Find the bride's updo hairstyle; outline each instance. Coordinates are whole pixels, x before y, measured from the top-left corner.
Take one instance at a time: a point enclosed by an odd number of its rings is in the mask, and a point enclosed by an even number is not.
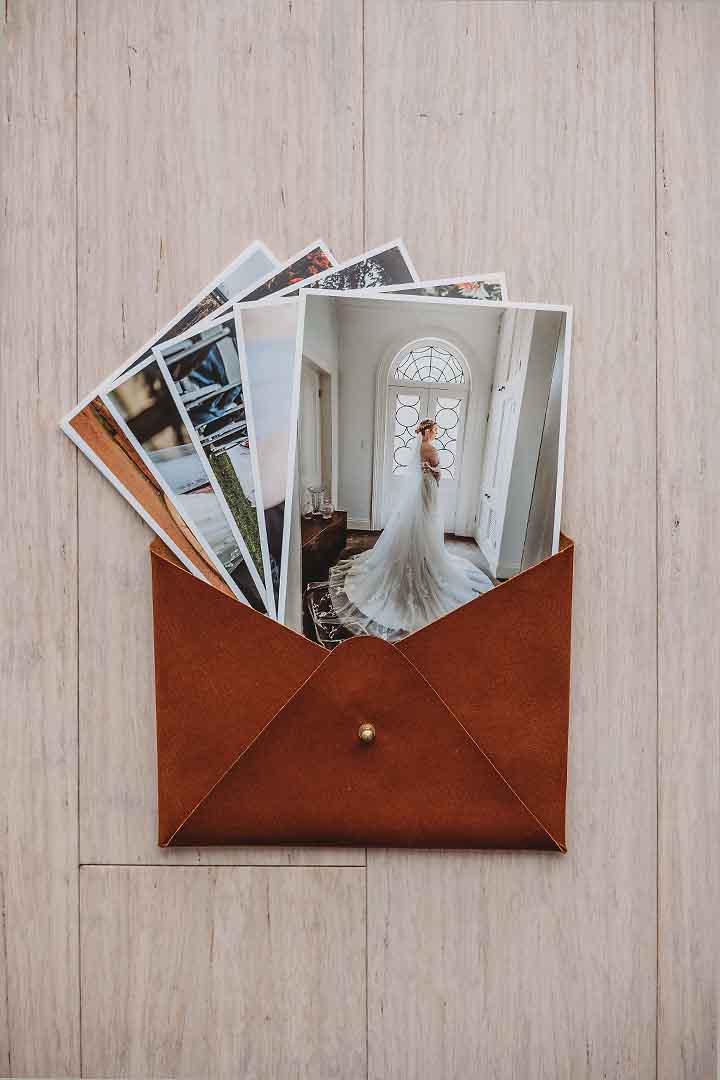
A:
[[[415,433],[422,436],[427,431],[433,429],[437,426],[435,420],[428,418],[422,420],[416,428]]]

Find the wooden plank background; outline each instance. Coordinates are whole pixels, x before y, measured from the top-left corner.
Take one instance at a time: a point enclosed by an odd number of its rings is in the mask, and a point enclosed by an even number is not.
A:
[[[642,1078],[711,1080],[717,1069],[720,592],[716,555],[720,542],[718,337],[720,93],[720,7],[700,2],[487,2],[456,0],[6,0],[2,32],[2,302],[0,306],[3,512],[0,807],[0,1074],[8,1076],[296,1077],[387,1080]],[[341,258],[401,234],[422,275],[503,269],[513,298],[575,304],[564,529],[577,540],[567,856],[257,849],[161,852],[154,845],[154,751],[148,531],[56,428],[61,415],[257,235],[284,257],[321,234]]]

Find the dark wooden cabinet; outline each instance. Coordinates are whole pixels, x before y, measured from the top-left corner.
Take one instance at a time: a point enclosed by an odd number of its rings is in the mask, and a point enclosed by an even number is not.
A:
[[[301,527],[302,543],[302,565],[303,587],[313,581],[327,581],[330,568],[337,560],[347,543],[347,511],[335,511],[330,519],[315,516],[311,519],[302,519]]]

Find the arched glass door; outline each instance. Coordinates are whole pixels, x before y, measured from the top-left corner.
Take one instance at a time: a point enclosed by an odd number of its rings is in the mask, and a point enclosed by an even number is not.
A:
[[[462,434],[469,390],[469,376],[466,362],[460,352],[447,343],[431,339],[423,339],[409,344],[397,354],[390,366],[388,373],[381,522],[383,527],[402,494],[404,481],[417,446],[416,427],[422,419],[431,418],[438,424],[439,432],[435,440],[441,472],[440,492],[446,531],[453,532],[462,454]]]

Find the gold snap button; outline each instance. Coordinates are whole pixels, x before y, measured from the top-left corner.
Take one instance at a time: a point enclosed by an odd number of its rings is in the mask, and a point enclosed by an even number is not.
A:
[[[375,727],[370,723],[362,723],[358,730],[358,736],[361,742],[368,744],[374,741],[376,734]]]

